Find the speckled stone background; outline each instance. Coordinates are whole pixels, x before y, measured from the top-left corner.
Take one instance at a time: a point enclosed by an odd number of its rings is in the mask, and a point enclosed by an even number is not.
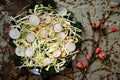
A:
[[[109,54],[108,59],[106,59],[103,63],[99,58],[90,65],[88,70],[83,79],[84,80],[120,80],[120,31],[119,31],[105,35],[99,30],[93,31],[90,24],[90,21],[91,19],[91,22],[95,22],[101,20],[103,15],[109,18],[105,21],[104,25],[108,25],[109,26],[107,31],[109,32],[111,28],[112,27],[116,27],[120,29],[120,0],[54,0],[58,3],[64,6],[69,10],[73,12],[78,21],[81,21],[84,28],[82,35],[82,36],[84,39],[84,41],[82,43],[81,51],[73,62],[72,65],[72,67],[68,69],[65,69],[64,71],[57,75],[51,76],[45,79],[38,75],[35,75],[24,70],[17,69],[14,65],[12,60],[11,57],[14,53],[14,49],[8,45],[9,37],[8,35],[9,29],[10,24],[9,21],[10,16],[20,12],[21,9],[32,2],[32,0],[0,0],[0,80],[80,80],[83,74],[80,73],[82,72],[78,69],[76,69],[75,64],[80,60],[86,61],[87,62],[83,54],[86,50],[89,54],[92,54],[96,46],[98,46],[102,48],[106,54]],[[108,13],[112,6],[117,6],[114,13],[113,14],[109,16]],[[90,14],[90,16],[87,15],[88,11]],[[40,0],[35,0],[38,2],[40,2]],[[90,19],[89,21],[88,16]]]

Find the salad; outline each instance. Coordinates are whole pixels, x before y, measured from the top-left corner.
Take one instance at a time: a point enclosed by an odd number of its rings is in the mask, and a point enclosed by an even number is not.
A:
[[[73,60],[79,51],[77,48],[76,44],[79,42],[79,39],[82,39],[80,35],[76,33],[80,33],[82,30],[78,28],[73,26],[71,23],[76,23],[73,21],[69,20],[70,13],[68,11],[65,7],[59,7],[58,9],[54,10],[53,10],[51,6],[45,7],[42,5],[35,5],[35,8],[33,9],[29,9],[29,11],[24,12],[14,17],[11,17],[11,21],[14,21],[15,24],[10,26],[11,28],[9,32],[9,36],[13,39],[13,42],[16,46],[15,50],[15,54],[20,57],[23,63],[23,64],[19,66],[20,68],[23,67],[39,67],[40,72],[42,68],[45,68],[46,71],[49,71],[50,67],[52,67],[54,68],[56,72],[58,72],[62,71],[65,67],[66,61],[67,63],[66,57],[71,56]]]

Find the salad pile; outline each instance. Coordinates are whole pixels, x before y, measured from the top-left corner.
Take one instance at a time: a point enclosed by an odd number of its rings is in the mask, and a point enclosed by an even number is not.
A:
[[[71,56],[73,60],[79,51],[77,48],[76,44],[78,43],[81,38],[82,37],[78,34],[76,33],[80,33],[82,30],[78,28],[73,26],[71,23],[76,23],[73,21],[69,20],[69,16],[71,15],[65,7],[59,7],[58,9],[54,10],[51,6],[47,7],[45,7],[42,5],[35,5],[35,8],[33,9],[29,9],[29,11],[25,12],[22,13],[14,17],[11,17],[11,21],[15,21],[13,22],[16,23],[10,26],[11,28],[9,32],[9,36],[13,39],[13,42],[16,46],[15,50],[15,54],[20,57],[23,63],[23,64],[19,66],[20,68],[23,67],[39,67],[40,69],[45,68],[46,71],[49,71],[50,67],[53,67],[56,72],[62,71],[65,67],[66,61],[67,63],[66,57]]]

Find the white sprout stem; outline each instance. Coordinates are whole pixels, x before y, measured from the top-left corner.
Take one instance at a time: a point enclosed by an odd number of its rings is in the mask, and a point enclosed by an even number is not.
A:
[[[22,21],[23,20],[29,18],[29,14],[28,16],[26,16],[17,21],[18,22]]]
[[[80,30],[80,29],[72,26],[72,28]]]
[[[66,20],[72,23],[76,23],[75,22],[68,19]]]
[[[19,66],[19,68],[26,67],[28,66],[24,64],[26,63],[22,64],[24,65]]]
[[[75,54],[79,52],[79,50],[78,50],[74,52],[69,54],[70,55],[71,55]],[[68,55],[67,54],[67,56],[68,56]]]
[[[37,9],[44,9],[42,8],[50,9],[47,7],[40,7]]]
[[[77,36],[83,40],[84,40],[82,37],[77,34],[78,33],[73,32],[73,34]]]
[[[23,14],[26,12],[24,12],[14,17],[14,19],[19,17]]]

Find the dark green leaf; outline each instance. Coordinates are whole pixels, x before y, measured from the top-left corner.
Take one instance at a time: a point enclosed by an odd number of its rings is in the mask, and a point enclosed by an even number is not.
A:
[[[15,65],[16,66],[20,66],[24,63],[23,62],[22,58],[18,56],[15,54],[14,54],[12,58]]]
[[[80,49],[81,47],[81,42],[77,42],[76,45],[77,49]]]
[[[45,70],[46,67],[42,68],[41,73],[42,76],[50,76],[55,74],[56,72],[54,68],[54,66],[52,66],[48,69],[50,70],[48,71]]]
[[[81,23],[82,22],[78,22],[78,21],[74,23],[70,23],[75,27],[81,29],[83,29],[83,27]]]
[[[15,48],[17,46],[13,43],[13,39],[11,37],[9,40],[9,45]]]
[[[54,0],[42,0],[43,7],[44,6],[48,6],[49,5],[53,7],[54,9],[57,8],[56,3]]]

